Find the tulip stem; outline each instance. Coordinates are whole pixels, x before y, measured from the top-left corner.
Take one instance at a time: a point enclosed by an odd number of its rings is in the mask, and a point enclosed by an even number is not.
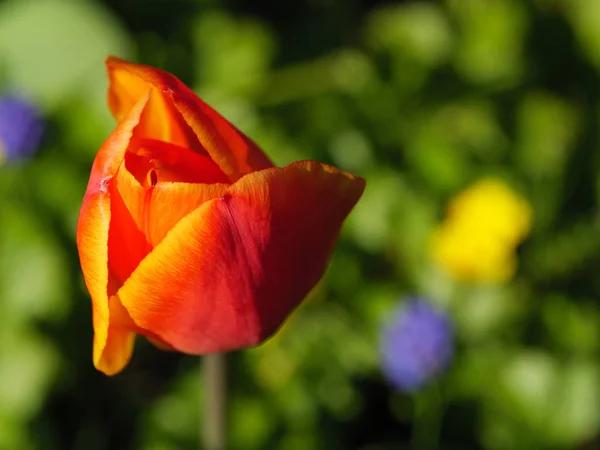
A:
[[[415,395],[415,415],[413,423],[413,432],[411,445],[411,449],[418,450],[435,450],[439,448],[439,440],[443,416],[444,402],[440,388],[434,384]]]
[[[204,450],[226,450],[226,389],[227,385],[226,374],[226,363],[225,354],[221,353],[216,353],[203,356],[204,399],[204,414],[203,427],[201,439]]]

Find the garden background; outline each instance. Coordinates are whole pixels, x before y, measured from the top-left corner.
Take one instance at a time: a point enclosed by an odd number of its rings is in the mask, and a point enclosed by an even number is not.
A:
[[[366,192],[346,223],[327,274],[305,302],[275,337],[260,347],[229,354],[229,449],[325,449],[600,449],[600,0],[453,0],[437,1],[317,0],[278,2],[231,0],[0,0],[0,97],[19,96],[39,110],[45,129],[35,153],[8,156],[0,167],[0,450],[162,450],[199,448],[202,413],[201,358],[159,351],[139,338],[132,363],[121,375],[109,378],[94,369],[91,359],[91,304],[81,276],[74,237],[78,212],[94,154],[115,125],[106,108],[105,56],[112,54],[172,72],[260,145],[278,166],[300,159],[317,159],[366,178]],[[432,364],[418,387],[404,388],[382,366],[383,358],[413,365],[428,327],[417,328],[410,342],[385,347],[384,334],[397,313],[415,297],[447,317],[453,327],[443,344],[452,348],[449,364]],[[467,250],[499,222],[513,239],[491,239],[495,250]],[[457,195],[471,187],[469,206],[457,204]]]

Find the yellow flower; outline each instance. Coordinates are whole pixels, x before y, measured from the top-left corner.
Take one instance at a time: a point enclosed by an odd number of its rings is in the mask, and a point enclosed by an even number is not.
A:
[[[496,179],[484,179],[474,184],[450,201],[446,220],[434,230],[431,241],[432,258],[447,272],[457,280],[469,282],[506,282],[513,276],[517,265],[515,250],[518,245],[529,233],[532,213],[529,204],[501,181]]]

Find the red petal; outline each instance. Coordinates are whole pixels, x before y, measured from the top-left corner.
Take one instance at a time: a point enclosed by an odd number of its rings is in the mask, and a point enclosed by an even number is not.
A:
[[[233,181],[250,172],[272,167],[272,164],[260,148],[208,105],[195,95],[192,91],[173,75],[159,69],[130,63],[114,57],[109,57],[106,62],[110,81],[109,104],[114,116],[119,120],[126,115],[128,111],[147,90],[151,86],[157,89],[166,101],[163,109],[167,110],[172,104],[193,131],[200,144],[228,177]],[[182,146],[186,145],[167,139],[162,139]],[[173,117],[172,112],[168,112],[169,117]]]
[[[108,240],[108,260],[109,272],[108,295],[114,295],[143,259],[151,251],[152,246],[140,228],[136,219],[132,214],[119,191],[123,188],[120,174],[111,185],[111,213]],[[121,167],[119,174],[124,171]]]
[[[210,157],[186,148],[162,141],[151,139],[134,139],[131,144],[125,160],[125,165],[141,184],[155,184],[162,181],[175,181],[191,183],[228,183],[228,178],[219,168]],[[147,183],[149,172],[154,172],[156,183]]]
[[[291,164],[283,169],[275,168],[249,174],[233,185],[223,197],[209,201],[181,220],[147,258],[143,260],[118,293],[123,305],[137,325],[177,350],[195,354],[229,350],[257,344],[274,332],[284,319],[299,303],[322,275],[344,219],[358,200],[364,188],[364,180],[319,163],[308,161]]]
[[[141,91],[150,89],[150,97],[139,124],[135,131],[135,136],[162,141],[193,150],[201,154],[208,156],[190,127],[176,108],[171,98],[165,93],[153,88],[149,83],[140,84],[124,83],[123,77],[113,77],[115,84],[109,92],[109,105],[114,115],[118,119],[131,108],[131,104],[126,103],[117,108],[117,114],[114,113],[114,101],[119,100],[114,96],[115,92],[123,93],[128,97],[131,93],[126,90],[132,88],[136,96],[141,86]]]
[[[166,235],[181,219],[207,201],[220,196],[226,191],[229,185],[225,184],[199,184],[180,182],[161,182],[150,188],[142,186],[123,165],[117,174],[117,186],[121,197],[135,224],[135,228],[141,232],[151,249],[159,244]],[[126,236],[129,232],[127,228],[123,231]],[[136,263],[134,269],[140,263],[141,257]]]
[[[109,307],[109,276],[108,252],[109,230],[112,211],[111,196],[113,177],[122,161],[135,127],[138,123],[143,109],[148,99],[148,95],[142,97],[102,146],[95,159],[80,213],[77,230],[77,243],[84,279],[92,299],[94,331],[94,365],[106,373],[114,373],[125,366],[131,354],[132,337],[129,331],[125,330],[119,325],[115,328],[112,324],[113,307]]]

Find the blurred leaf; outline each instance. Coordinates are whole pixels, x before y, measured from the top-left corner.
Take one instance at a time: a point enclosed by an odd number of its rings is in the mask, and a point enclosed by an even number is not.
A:
[[[597,224],[586,221],[581,221],[566,228],[532,242],[529,246],[527,253],[523,255],[525,270],[538,280],[555,280],[561,278],[566,278],[582,268],[596,257],[600,248],[600,229]]]
[[[567,367],[560,382],[560,388],[563,392],[553,411],[552,429],[557,441],[567,445],[589,439],[596,435],[600,428],[600,369],[589,361],[578,361]]]
[[[450,192],[458,189],[469,177],[469,164],[465,154],[444,136],[443,131],[429,123],[425,122],[413,136],[413,139],[407,147],[406,152],[407,158],[413,170],[424,178],[425,183],[442,192]]]
[[[25,420],[31,419],[38,411],[44,401],[46,393],[52,382],[58,370],[60,362],[57,352],[52,345],[30,330],[22,328],[17,331],[5,329],[0,332],[0,374],[0,412],[4,412],[14,418]]]
[[[448,384],[451,394],[459,398],[472,397],[484,402],[495,395],[495,390],[490,388],[499,384],[500,369],[505,365],[507,359],[512,356],[511,348],[503,343],[486,341],[488,342],[475,343],[468,346],[461,352],[457,354],[450,371]]]
[[[0,5],[0,59],[5,65],[8,81],[29,94],[48,108],[54,108],[75,92],[85,92],[87,97],[93,97],[103,109],[106,83],[103,63],[107,55],[114,54],[126,57],[130,54],[130,42],[116,19],[95,1],[59,0],[9,0]]]
[[[315,387],[319,398],[324,406],[334,413],[339,418],[345,420],[353,418],[359,411],[361,406],[355,389],[344,373],[337,373],[329,371],[324,374]]]
[[[517,128],[516,159],[527,175],[539,179],[553,180],[563,172],[568,157],[573,149],[580,126],[580,116],[575,106],[561,99],[544,92],[533,92],[528,94],[522,99],[517,114]]]
[[[472,176],[475,169],[474,157],[488,163],[500,160],[508,146],[507,140],[498,123],[493,107],[487,102],[475,99],[467,99],[457,102],[437,105],[430,111],[424,109],[413,126],[405,150],[407,159],[413,170],[424,178],[426,184],[445,194],[452,193],[464,186]]]
[[[398,287],[392,283],[377,283],[373,282],[367,289],[362,289],[356,299],[353,306],[364,320],[366,324],[370,325],[371,332],[375,337],[379,333],[386,320],[390,318],[390,312],[396,309],[399,299],[404,292],[400,291]]]
[[[275,420],[270,409],[269,404],[259,397],[249,398],[238,396],[231,401],[231,422],[233,425],[231,431],[230,444],[232,448],[246,449],[250,450],[255,449],[263,449],[271,435],[275,424]]]
[[[269,31],[262,22],[247,20],[239,20],[230,15],[217,11],[212,11],[199,16],[194,27],[195,33],[194,37],[199,56],[197,63],[197,70],[200,75],[200,83],[205,96],[216,96],[218,91],[222,95],[255,95],[265,81],[274,50],[275,43]],[[205,94],[212,89],[215,93]]]
[[[507,364],[504,373],[504,382],[507,397],[498,399],[505,409],[504,413],[514,421],[520,416],[525,422],[520,426],[544,441],[549,446],[572,447],[583,440],[591,437],[598,431],[600,424],[600,370],[593,364],[584,360],[574,360],[565,365],[561,365],[549,355],[541,352],[523,352]],[[515,435],[519,436],[519,430],[515,429]]]
[[[600,314],[593,302],[577,302],[564,295],[555,294],[542,299],[543,305],[543,319],[553,340],[563,349],[571,355],[593,356],[600,346]]]
[[[244,132],[248,134],[264,151],[277,166],[283,166],[302,159],[306,157],[305,149],[297,142],[289,136],[288,136],[283,128],[281,123],[270,121],[264,121],[255,124],[255,127],[244,127]]]
[[[462,288],[454,295],[452,307],[456,318],[459,331],[467,342],[472,343],[480,342],[487,338],[496,338],[503,331],[509,332],[516,325],[515,321],[527,311],[524,303],[528,300],[522,297],[518,284],[513,284],[505,286],[483,285]]]
[[[10,414],[0,410],[0,448],[20,450],[34,450],[35,446],[32,442],[25,422],[20,419],[15,417]]]
[[[200,382],[201,378],[199,366],[180,373],[173,386],[153,403],[144,416],[141,437],[142,443],[140,447],[145,450],[160,450],[173,447],[175,441],[180,443],[179,448],[187,448],[197,445],[199,428],[204,412],[200,407],[203,401],[203,391]],[[183,444],[188,443],[187,447]]]
[[[397,52],[409,60],[427,66],[436,66],[442,63],[449,55],[453,44],[453,38],[447,16],[443,12],[439,5],[429,2],[410,2],[400,5],[386,6],[375,11],[368,19],[366,31],[366,41],[376,48],[383,48],[394,56]]]
[[[116,122],[109,112],[105,104],[106,100],[105,82],[102,86],[102,105],[96,104],[89,98],[83,95],[72,96],[62,107],[59,114],[54,118],[60,131],[60,143],[54,143],[48,157],[54,159],[54,164],[60,164],[65,165],[59,155],[64,155],[71,163],[84,162],[89,168],[100,147],[115,127]],[[68,171],[76,168],[68,167],[62,170]],[[40,163],[42,169],[47,159]],[[79,176],[86,175],[80,173]]]
[[[341,131],[338,135],[333,136],[330,148],[330,153],[336,165],[342,170],[354,172],[362,172],[370,166],[373,162],[373,153],[372,144],[364,133],[357,129],[348,129]]]
[[[85,177],[72,166],[63,164],[53,159],[41,159],[33,165],[31,172],[33,180],[32,184],[39,199],[43,204],[53,210],[57,216],[63,221],[64,228],[73,236],[75,235],[81,200],[84,194],[87,181]]]
[[[380,170],[374,178],[365,173],[365,177],[368,181],[368,186],[354,211],[347,221],[346,226],[352,234],[358,245],[368,251],[375,252],[384,250],[391,236],[398,231],[393,228],[395,223],[394,218],[397,213],[400,204],[400,200],[407,188],[401,175],[388,170]]]
[[[30,211],[13,203],[5,202],[0,212],[0,297],[3,301],[0,305],[3,317],[8,317],[14,324],[23,323],[34,318],[42,320],[56,320],[62,318],[68,310],[71,288],[69,284],[68,265],[63,249],[53,239],[51,234],[47,233],[38,216]]]
[[[412,94],[424,89],[433,69],[443,64],[450,55],[454,41],[447,16],[442,11],[440,7],[431,2],[410,2],[400,5],[386,6],[375,10],[368,19],[365,34],[365,38],[367,45],[386,56],[386,59],[394,89],[394,96],[398,105]]]
[[[528,26],[528,20],[524,4],[516,0],[447,0],[447,4],[459,27],[460,38],[458,43],[455,64],[456,70],[469,81],[476,84],[488,84],[501,87],[507,85],[511,85],[518,81],[525,71],[526,65],[523,52],[523,48]]]
[[[269,78],[267,87],[261,94],[261,98],[256,100],[262,105],[277,105],[302,99],[314,97],[326,92],[337,91],[352,94],[356,94],[369,88],[375,75],[372,61],[362,52],[352,49],[341,49],[320,58],[282,68],[272,72]]]
[[[437,220],[437,207],[430,197],[421,192],[417,192],[409,185],[399,194],[399,199],[398,213],[394,216],[392,236],[389,243],[395,247],[394,261],[397,271],[401,276],[406,276],[417,285],[421,275],[426,270],[428,263],[428,250],[431,231]],[[435,283],[434,279],[426,282]]]
[[[596,66],[597,70],[600,70],[600,3],[594,0],[566,0],[564,4],[566,11],[566,16],[569,20],[579,41],[579,45],[591,62]]]

